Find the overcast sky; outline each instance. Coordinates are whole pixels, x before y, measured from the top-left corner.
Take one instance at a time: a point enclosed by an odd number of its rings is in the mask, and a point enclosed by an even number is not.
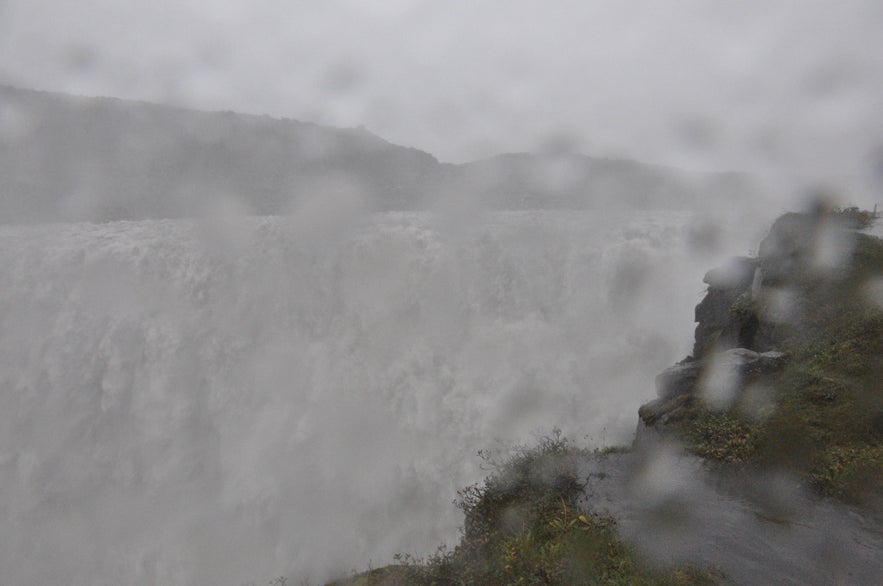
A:
[[[336,126],[364,125],[390,141],[427,150],[445,161],[459,162],[508,151],[570,148],[595,155],[621,156],[692,168],[774,170],[797,176],[870,178],[883,156],[883,7],[881,0],[690,0],[663,2],[656,0],[433,0],[249,0],[0,0],[0,82],[24,87],[172,103],[203,109],[223,109],[308,120]]]

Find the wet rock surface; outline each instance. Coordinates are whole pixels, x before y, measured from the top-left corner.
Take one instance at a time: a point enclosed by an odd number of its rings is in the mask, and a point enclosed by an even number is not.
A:
[[[788,358],[784,352],[772,351],[760,353],[744,348],[735,348],[709,355],[700,360],[689,358],[665,370],[656,377],[656,385],[658,398],[639,407],[639,428],[646,425],[663,426],[676,422],[686,416],[693,397],[705,397],[710,392],[724,393],[727,405],[739,402],[747,387],[746,382],[758,376],[772,373],[784,368]]]
[[[702,370],[702,362],[697,360],[689,360],[689,359],[668,368],[658,375],[655,380],[657,393],[660,399],[665,400],[670,399],[679,395],[691,393],[694,391]]]
[[[750,312],[733,311],[736,306],[750,306],[759,265],[758,260],[745,257],[736,257],[721,267],[711,270],[702,279],[708,286],[707,294],[695,308],[695,320],[698,324],[695,331],[695,340],[692,357],[700,358],[710,352],[740,346],[751,346],[757,324],[757,318]]]
[[[744,348],[733,348],[708,357],[702,360],[689,358],[665,370],[656,377],[656,388],[659,398],[665,400],[684,394],[689,394],[695,392],[702,378],[703,373],[707,372],[713,361],[718,368],[723,367],[733,370],[735,375],[744,376],[750,374],[768,373],[780,369],[784,364],[787,356],[784,352],[776,351],[771,351],[760,353]]]
[[[796,480],[785,476],[712,472],[699,458],[683,455],[665,443],[656,443],[651,449],[585,459],[580,473],[588,480],[582,501],[587,508],[617,518],[617,533],[651,561],[664,566],[683,563],[718,567],[738,585],[858,585],[879,584],[883,571],[883,534],[880,511],[874,512],[816,498],[803,491]]]

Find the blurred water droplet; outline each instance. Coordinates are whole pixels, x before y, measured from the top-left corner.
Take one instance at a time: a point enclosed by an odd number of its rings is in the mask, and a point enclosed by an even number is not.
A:
[[[718,130],[713,121],[699,116],[689,116],[680,119],[676,127],[676,135],[686,149],[697,151],[706,151],[715,147],[718,142]]]
[[[234,259],[247,247],[252,228],[243,220],[252,212],[244,203],[241,198],[231,195],[220,194],[210,200],[203,211],[203,220],[198,227],[198,235],[208,250],[209,254],[217,255],[225,259]]]
[[[685,457],[679,444],[662,443],[653,447],[651,452],[647,454],[645,459],[632,480],[630,487],[636,497],[640,499],[650,508],[661,506],[675,498],[679,495],[687,492],[693,482],[692,478],[684,475],[682,467],[678,465]]]
[[[551,155],[564,155],[578,153],[582,152],[582,146],[579,138],[576,134],[562,130],[551,134],[538,143],[537,150],[539,153]]]
[[[752,384],[747,386],[741,398],[740,405],[743,414],[750,419],[756,421],[760,421],[766,419],[772,415],[775,409],[775,404],[773,400],[773,390],[767,386],[759,384]]]
[[[721,242],[721,227],[715,220],[708,218],[698,218],[687,225],[686,243],[690,252],[697,255],[702,255],[713,254],[719,250]]]
[[[360,68],[357,64],[347,61],[342,61],[328,68],[324,73],[321,84],[322,91],[326,93],[331,97],[340,96],[352,93],[363,83],[364,68]]]
[[[85,75],[98,64],[99,58],[93,47],[85,44],[75,44],[67,47],[65,51],[65,64],[71,73]]]
[[[847,230],[843,223],[834,218],[830,217],[822,221],[818,227],[813,237],[810,264],[813,271],[826,273],[840,269],[847,264],[854,248],[855,242],[853,233]]]
[[[866,300],[876,309],[883,310],[883,277],[876,277],[867,281],[863,287]]]
[[[14,104],[0,99],[0,144],[7,144],[11,145],[19,141],[24,140],[31,131],[32,121],[25,111]]]
[[[763,292],[760,310],[763,319],[772,323],[786,323],[795,321],[800,314],[799,299],[797,295],[793,290],[786,288],[768,288]]]
[[[304,246],[321,248],[326,244],[338,241],[355,229],[366,210],[366,202],[364,192],[361,188],[346,177],[338,175],[325,178],[321,180],[308,181],[297,189],[292,198],[290,211],[287,217],[288,228],[297,242]]]
[[[708,360],[699,381],[699,394],[701,399],[710,410],[717,411],[728,409],[734,402],[741,383],[741,373],[740,368],[743,362],[739,355],[729,352],[719,352],[712,355]]]

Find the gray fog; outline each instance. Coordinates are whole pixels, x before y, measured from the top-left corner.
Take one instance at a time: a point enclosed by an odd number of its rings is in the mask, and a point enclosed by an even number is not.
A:
[[[654,394],[654,376],[690,351],[704,273],[733,255],[752,255],[774,217],[822,190],[838,204],[875,205],[883,182],[883,4],[878,1],[657,2],[488,0],[483,2],[214,0],[0,0],[0,584],[248,584],[283,575],[320,583],[407,554],[423,555],[457,542],[462,515],[451,503],[457,490],[485,477],[476,450],[526,441],[557,426],[587,449],[631,443],[639,406]],[[788,536],[780,550],[812,557],[824,515],[806,538]],[[752,527],[754,509],[727,499],[733,528]],[[636,523],[642,511],[628,499],[610,506]],[[714,509],[718,497],[685,480]],[[604,491],[619,491],[614,473]]]
[[[508,151],[571,149],[597,156],[617,156],[693,169],[751,171],[771,176],[779,191],[792,193],[817,182],[835,183],[863,202],[875,188],[883,141],[883,7],[874,0],[842,2],[784,0],[710,3],[694,0],[672,3],[561,0],[553,3],[517,0],[435,2],[395,0],[373,3],[344,0],[322,2],[154,0],[118,1],[6,0],[0,3],[0,82],[28,88],[130,98],[207,109],[263,114],[339,126],[363,126],[393,142],[426,150],[446,162],[464,162]]]

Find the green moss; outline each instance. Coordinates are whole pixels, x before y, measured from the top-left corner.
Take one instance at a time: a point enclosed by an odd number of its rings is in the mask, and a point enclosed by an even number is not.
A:
[[[761,440],[761,452],[767,462],[785,464],[808,477],[811,484],[821,493],[851,501],[859,501],[881,491],[880,457],[883,440],[883,313],[868,303],[863,289],[867,279],[883,274],[883,244],[879,239],[857,234],[853,261],[844,277],[836,282],[818,283],[806,290],[807,310],[801,327],[786,341],[786,349],[794,355],[793,365],[773,381],[782,392],[776,414],[767,424]]]
[[[746,463],[753,460],[757,449],[757,431],[756,427],[733,413],[713,413],[705,411],[690,422],[688,427],[687,434],[689,439],[688,450],[695,454],[715,461],[729,463]]]
[[[874,498],[883,490],[883,446],[855,445],[832,445],[826,449],[812,470],[810,476],[813,486],[822,494],[850,501],[862,501]]]

